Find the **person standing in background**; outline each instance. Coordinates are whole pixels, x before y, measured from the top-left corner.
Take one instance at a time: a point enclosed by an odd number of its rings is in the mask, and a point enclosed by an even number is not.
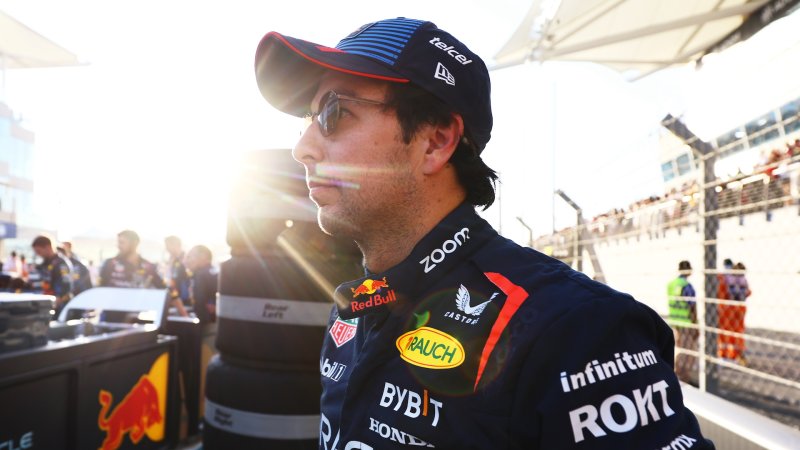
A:
[[[6,260],[3,266],[3,270],[8,273],[15,274],[18,272],[20,264],[20,260],[18,256],[16,251],[12,251]]]
[[[688,260],[678,262],[679,276],[671,281],[667,287],[669,306],[669,316],[670,324],[674,330],[676,347],[693,351],[697,350],[699,331],[693,327],[697,322],[695,297],[697,293],[688,279],[692,272],[692,268]],[[687,355],[675,354],[675,371],[682,380],[686,381],[691,379],[696,359]]]
[[[168,267],[166,275],[167,279],[166,281],[169,288],[170,301],[174,303],[176,300],[180,300],[183,306],[188,306],[190,297],[189,290],[189,275],[184,264],[185,254],[182,249],[182,241],[176,236],[172,235],[165,238],[164,243],[169,256]]]
[[[77,295],[93,287],[91,276],[87,267],[85,266],[77,255],[72,252],[72,244],[69,242],[63,242],[61,247],[58,248],[59,252],[63,258],[69,260],[73,269],[72,275],[73,279],[73,295]]]
[[[726,275],[730,300],[739,303],[735,304],[722,305],[720,316],[720,328],[725,331],[739,334],[733,335],[720,333],[718,343],[719,352],[721,357],[734,360],[743,365],[748,365],[745,356],[746,344],[744,339],[746,307],[744,302],[752,293],[745,275],[746,266],[740,262],[732,267],[730,275]]]
[[[129,288],[148,288],[165,289],[166,285],[158,273],[155,265],[140,256],[137,251],[140,240],[138,234],[131,230],[123,230],[118,235],[118,254],[113,258],[107,259],[101,266],[98,286]]]
[[[721,358],[728,358],[728,344],[731,337],[723,333],[730,330],[732,304],[726,303],[732,299],[729,287],[733,281],[733,277],[732,273],[734,264],[730,258],[726,258],[723,262],[723,269],[717,275],[717,300],[720,302],[716,304],[718,328],[721,330],[717,334],[717,356]]]
[[[212,253],[208,247],[201,245],[197,245],[188,252],[186,259],[186,265],[191,273],[190,284],[190,291],[195,313],[200,321],[204,324],[212,323],[216,321],[216,299],[218,287],[218,270],[212,266]]]
[[[47,295],[53,295],[55,298],[55,317],[58,317],[61,311],[72,297],[72,269],[68,262],[59,256],[52,247],[52,242],[48,237],[40,235],[35,238],[32,243],[32,247],[37,256],[41,257],[43,261],[37,268],[41,278],[41,293]]]

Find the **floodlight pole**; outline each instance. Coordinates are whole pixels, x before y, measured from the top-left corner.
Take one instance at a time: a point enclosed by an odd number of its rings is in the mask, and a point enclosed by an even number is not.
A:
[[[700,162],[700,170],[703,176],[701,188],[700,216],[702,220],[704,233],[704,257],[703,300],[697,302],[697,316],[704,319],[698,323],[699,331],[698,347],[700,353],[698,374],[699,389],[713,393],[718,392],[718,367],[714,364],[707,365],[706,356],[717,357],[717,332],[706,333],[707,328],[718,329],[718,317],[716,303],[707,304],[706,299],[717,299],[718,280],[715,272],[717,264],[717,233],[719,226],[719,215],[715,213],[719,205],[714,183],[716,179],[714,168],[717,155],[712,145],[702,140],[693,133],[688,128],[680,119],[668,114],[662,119],[662,125],[688,145],[692,150],[696,159]],[[712,337],[706,338],[707,333]]]
[[[555,190],[554,197],[557,195],[563,199],[572,207],[576,210],[577,217],[576,232],[576,247],[575,251],[580,255],[580,259],[578,259],[577,270],[582,271],[582,255],[584,250],[588,253],[594,273],[594,280],[604,283],[606,282],[602,267],[594,247],[594,240],[585,226],[582,214],[582,209],[561,190]]]
[[[582,209],[569,197],[561,190],[554,190],[555,195],[561,198],[576,211],[576,222],[573,253],[573,259],[575,262],[576,270],[582,271],[582,258],[581,233],[583,224],[582,213]]]

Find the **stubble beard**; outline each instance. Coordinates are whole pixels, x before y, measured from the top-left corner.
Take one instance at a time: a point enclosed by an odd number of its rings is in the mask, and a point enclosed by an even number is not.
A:
[[[418,188],[408,167],[395,162],[391,176],[386,177],[387,183],[377,187],[368,185],[371,191],[364,194],[352,191],[344,191],[335,205],[322,206],[318,210],[318,223],[323,232],[335,237],[351,239],[358,243],[362,251],[374,247],[371,243],[385,240],[398,241],[410,233],[411,222],[421,214],[425,205],[420,205],[417,196]]]

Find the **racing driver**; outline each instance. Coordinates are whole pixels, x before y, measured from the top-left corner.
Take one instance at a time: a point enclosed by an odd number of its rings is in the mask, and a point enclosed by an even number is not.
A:
[[[356,240],[363,254],[365,277],[339,285],[320,359],[322,393],[318,444],[321,449],[381,449],[413,446],[466,449],[714,449],[713,444],[702,436],[696,418],[683,404],[681,387],[673,371],[673,333],[656,312],[629,296],[590,279],[560,262],[502,237],[474,211],[494,203],[496,174],[481,158],[492,128],[489,73],[483,61],[455,37],[430,22],[397,17],[363,25],[331,48],[270,31],[259,43],[254,64],[260,93],[276,109],[309,121],[292,155],[305,166],[310,196],[318,207],[318,223],[327,234]]]

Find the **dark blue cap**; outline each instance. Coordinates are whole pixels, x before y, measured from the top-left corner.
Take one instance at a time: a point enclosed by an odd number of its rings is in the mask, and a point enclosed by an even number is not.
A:
[[[328,69],[362,77],[401,83],[412,83],[432,94],[457,111],[463,117],[467,138],[481,152],[490,138],[493,122],[490,97],[490,79],[485,63],[457,39],[431,22],[402,18],[396,18],[366,24],[342,40],[333,48],[270,32],[262,38],[256,53],[255,68],[258,85],[264,98],[278,110],[300,117],[307,113],[321,77]]]

